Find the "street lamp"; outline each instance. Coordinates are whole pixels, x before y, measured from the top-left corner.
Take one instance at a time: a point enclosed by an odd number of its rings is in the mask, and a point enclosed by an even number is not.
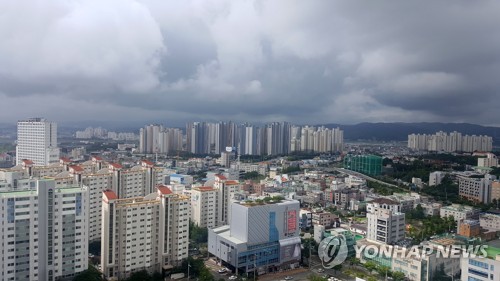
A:
[[[190,268],[191,266],[189,262],[188,263],[187,278],[189,281],[190,277]]]

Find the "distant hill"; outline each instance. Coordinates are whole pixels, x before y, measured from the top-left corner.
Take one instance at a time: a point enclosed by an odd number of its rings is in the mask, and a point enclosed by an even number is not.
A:
[[[339,127],[344,130],[344,138],[347,140],[368,140],[391,141],[406,141],[408,135],[413,133],[428,134],[432,134],[439,131],[450,132],[455,131],[470,135],[487,135],[492,136],[495,144],[500,144],[500,127],[491,127],[465,123],[360,123],[353,125],[329,124],[324,124],[325,127],[332,128]]]

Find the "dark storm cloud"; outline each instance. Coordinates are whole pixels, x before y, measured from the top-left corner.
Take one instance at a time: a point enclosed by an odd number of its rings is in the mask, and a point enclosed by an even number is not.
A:
[[[500,4],[494,1],[429,1],[387,1],[367,2],[345,1],[161,1],[157,0],[63,1],[0,1],[0,46],[0,97],[2,101],[1,120],[13,120],[37,114],[60,120],[88,120],[104,118],[110,120],[144,120],[165,119],[178,121],[199,119],[280,120],[315,123],[328,122],[350,123],[364,121],[464,121],[498,125],[496,110],[500,104],[498,97],[500,62],[500,18],[497,14]],[[20,106],[29,110],[30,114],[17,110]]]

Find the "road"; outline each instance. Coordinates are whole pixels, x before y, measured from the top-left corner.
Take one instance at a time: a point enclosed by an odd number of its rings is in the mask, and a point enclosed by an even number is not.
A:
[[[342,168],[334,168],[334,170],[350,175],[351,175],[362,178],[366,180],[372,181],[388,186],[392,187],[399,188],[397,185],[391,184],[371,177],[354,171]]]
[[[323,272],[318,272],[319,268],[323,268],[320,262],[318,259],[311,262],[311,268],[304,267],[286,271],[273,273],[269,273],[258,277],[258,281],[271,281],[284,280],[287,275],[293,277],[293,281],[309,281],[308,277],[313,274],[316,275],[321,276],[325,274],[338,278],[343,281],[349,281],[354,280],[353,278],[346,276],[340,272],[332,269],[323,269]],[[222,268],[218,265],[217,265],[213,259],[211,259],[205,262],[206,266],[210,269],[216,280],[221,278],[228,281],[232,273],[220,274],[216,271]],[[247,280],[250,281],[254,279],[250,278]]]

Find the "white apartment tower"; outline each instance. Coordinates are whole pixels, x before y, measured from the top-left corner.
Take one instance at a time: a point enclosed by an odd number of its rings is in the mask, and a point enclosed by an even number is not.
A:
[[[0,227],[0,247],[2,254],[2,261],[0,265],[0,280],[19,280],[48,281],[64,279],[69,279],[88,268],[88,201],[87,188],[70,186],[62,187],[56,187],[54,180],[32,180],[28,188],[9,188],[0,190],[1,217],[4,218]]]
[[[23,159],[31,160],[36,165],[47,165],[59,162],[59,149],[57,146],[57,124],[53,122],[50,122],[42,118],[33,118],[26,120],[18,121],[17,128],[16,164],[20,165]]]
[[[217,226],[229,225],[231,215],[230,208],[231,204],[235,201],[234,198],[235,193],[239,191],[240,187],[239,182],[232,180],[228,180],[225,176],[217,174],[219,175],[215,175],[215,179],[214,188],[217,193],[216,203],[217,213]]]
[[[191,191],[191,219],[193,223],[200,227],[204,227],[213,228],[217,226],[217,190],[212,187],[194,187]]]
[[[396,212],[389,209],[377,208],[371,213],[367,213],[368,224],[367,227],[367,239],[371,241],[386,244],[390,244],[398,241],[404,238],[405,230],[405,215],[402,213]]]
[[[160,272],[164,266],[176,266],[188,257],[189,222],[190,210],[188,197],[181,195],[173,194],[168,187],[162,185],[157,187],[157,191],[146,196],[126,199],[119,199],[115,192],[108,190],[103,192],[102,213],[101,265],[103,274],[110,280],[119,280],[127,278],[134,272],[144,270],[152,273],[156,271]]]
[[[191,219],[197,226],[204,227],[213,228],[229,224],[231,215],[230,208],[231,204],[236,201],[234,198],[235,194],[240,190],[240,183],[234,180],[228,180],[224,175],[217,174],[215,177],[215,181],[213,187],[196,187],[191,190]]]

